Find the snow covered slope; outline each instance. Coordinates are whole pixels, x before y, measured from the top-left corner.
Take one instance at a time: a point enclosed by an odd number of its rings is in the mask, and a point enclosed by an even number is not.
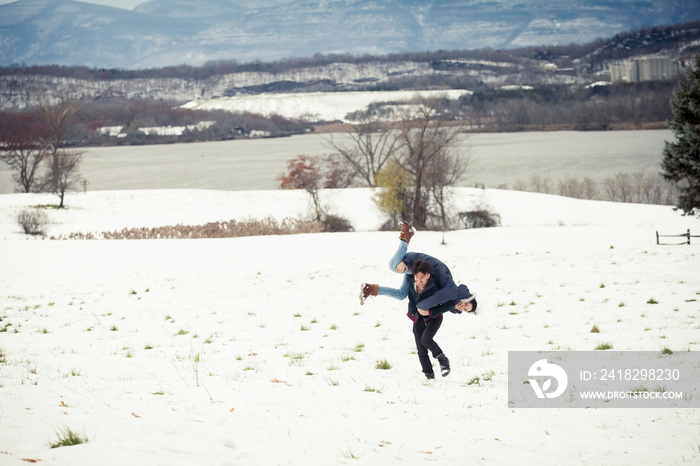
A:
[[[85,465],[194,465],[421,464],[663,464],[700,462],[698,409],[510,409],[507,391],[508,350],[591,350],[606,342],[616,350],[689,351],[699,350],[700,246],[655,246],[654,229],[675,233],[700,230],[700,220],[681,217],[669,207],[605,203],[534,194],[464,188],[457,206],[489,205],[502,216],[504,227],[446,233],[418,231],[409,248],[438,256],[449,265],[457,281],[465,283],[478,295],[481,315],[447,315],[437,338],[453,364],[451,376],[427,382],[420,372],[405,303],[377,297],[360,307],[357,295],[361,281],[397,285],[399,278],[386,264],[398,241],[396,232],[372,232],[383,219],[371,205],[369,189],[323,192],[325,201],[354,224],[357,232],[209,240],[61,241],[29,239],[19,233],[12,216],[24,206],[53,203],[56,198],[42,195],[0,195],[0,412],[0,464]],[[94,192],[69,196],[66,211],[51,211],[50,234],[238,218],[303,214],[310,207],[304,193],[290,191],[232,192],[171,190]],[[50,449],[65,428],[89,440],[81,445]],[[378,360],[388,362],[391,369],[376,369]]]

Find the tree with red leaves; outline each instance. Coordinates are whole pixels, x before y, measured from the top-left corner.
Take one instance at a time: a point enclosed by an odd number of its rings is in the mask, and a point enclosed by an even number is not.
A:
[[[320,222],[323,220],[323,210],[321,206],[318,192],[320,183],[323,177],[319,165],[318,158],[305,155],[301,155],[289,160],[287,164],[287,173],[279,176],[281,182],[280,187],[283,189],[304,189],[311,195],[315,211],[316,220]]]

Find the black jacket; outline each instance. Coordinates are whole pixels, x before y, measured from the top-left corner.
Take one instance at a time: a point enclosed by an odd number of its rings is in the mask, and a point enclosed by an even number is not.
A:
[[[434,315],[428,316],[422,316],[418,313],[418,309],[430,310],[448,302],[456,302],[459,298],[461,290],[455,284],[450,271],[448,267],[438,259],[423,253],[407,253],[404,259],[404,261],[409,268],[412,268],[414,262],[418,260],[427,261],[431,266],[431,275],[422,293],[417,294],[415,287],[415,279],[413,275],[406,275],[409,282],[408,299],[409,297],[408,312],[408,317],[415,322],[420,318],[428,319],[443,314],[447,309]]]

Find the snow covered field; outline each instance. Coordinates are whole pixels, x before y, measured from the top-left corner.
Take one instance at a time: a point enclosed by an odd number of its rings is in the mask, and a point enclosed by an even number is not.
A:
[[[458,210],[487,204],[502,216],[502,228],[448,232],[443,246],[441,232],[417,232],[409,249],[434,254],[449,265],[457,281],[467,283],[479,299],[480,316],[449,314],[436,338],[453,364],[450,376],[427,382],[420,372],[405,303],[377,297],[360,307],[357,295],[361,281],[395,285],[401,279],[385,265],[398,242],[396,233],[374,231],[384,221],[371,203],[368,189],[323,192],[330,210],[348,217],[357,231],[348,233],[207,240],[96,241],[35,240],[21,234],[13,216],[25,206],[57,203],[55,195],[0,195],[0,361],[0,464],[89,465],[464,464],[698,464],[700,460],[700,414],[697,409],[510,409],[507,404],[507,351],[512,350],[592,350],[605,341],[616,350],[698,351],[700,344],[700,246],[656,246],[654,230],[669,234],[700,231],[699,219],[681,217],[669,207],[584,201],[530,193],[459,188]],[[90,192],[68,196],[66,211],[50,210],[49,235],[234,219],[295,216],[309,211],[307,195],[292,191],[147,190]],[[65,427],[90,439],[86,444],[52,449],[48,447]],[[374,368],[385,359],[391,369]]]
[[[389,91],[367,92],[330,92],[244,95],[192,101],[184,104],[183,108],[199,110],[224,110],[234,112],[250,112],[268,116],[274,114],[282,115],[287,118],[309,118],[313,121],[332,121],[336,120],[347,121],[346,114],[364,110],[371,104],[379,102],[409,102],[420,96],[427,98],[447,98],[455,100],[465,94],[471,94],[471,91],[459,90],[444,90],[442,91]]]

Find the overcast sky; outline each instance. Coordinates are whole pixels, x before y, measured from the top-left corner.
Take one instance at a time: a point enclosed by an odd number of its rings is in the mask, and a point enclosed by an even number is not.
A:
[[[98,4],[115,7],[126,9],[132,9],[136,6],[148,0],[78,0],[88,3]],[[17,0],[0,0],[0,4],[15,3],[13,2]]]
[[[126,9],[131,9],[149,0],[76,0],[78,1]],[[293,0],[237,0],[231,2],[239,5],[249,7],[256,7],[267,6],[282,3],[288,3]],[[0,5],[3,4],[13,3],[18,0],[0,0]]]

